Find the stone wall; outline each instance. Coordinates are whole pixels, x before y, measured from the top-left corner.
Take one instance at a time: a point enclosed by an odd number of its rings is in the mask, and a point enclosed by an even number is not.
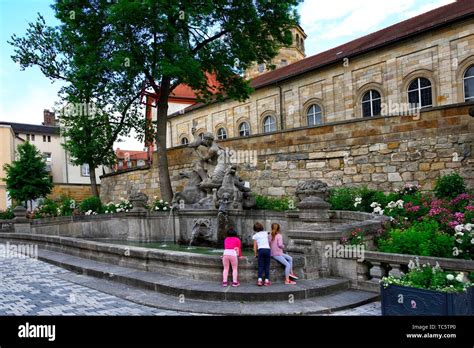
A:
[[[246,138],[231,139],[220,142],[220,146],[236,150],[236,157],[244,157],[249,154],[257,160],[239,164],[239,174],[250,183],[253,191],[260,194],[275,196],[293,196],[298,182],[313,178],[320,179],[331,186],[354,185],[366,185],[371,188],[389,191],[396,189],[406,183],[420,184],[423,190],[432,190],[438,177],[455,171],[459,172],[470,186],[474,186],[474,118],[469,116],[469,107],[474,105],[464,103],[430,109],[422,112],[419,118],[406,116],[380,117],[337,122],[314,127],[307,127],[274,133],[270,135],[257,135]],[[134,191],[142,191],[150,197],[159,196],[158,172],[156,168],[146,168],[102,176],[101,195],[104,201],[116,201],[123,197],[127,197]],[[179,179],[178,172],[189,167],[194,156],[191,149],[180,146],[169,150],[170,173],[175,191],[181,191],[186,181]]]
[[[54,184],[53,189],[51,193],[48,197],[52,199],[59,199],[62,197],[68,197],[73,199],[77,201],[81,201],[86,198],[92,196],[91,190],[91,186],[88,184]],[[98,185],[99,190],[101,185]]]

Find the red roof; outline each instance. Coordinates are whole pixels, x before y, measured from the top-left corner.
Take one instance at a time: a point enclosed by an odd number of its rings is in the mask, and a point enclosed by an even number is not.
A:
[[[148,158],[148,153],[145,151],[121,150],[123,149],[117,148],[115,152],[117,157],[117,159],[125,159],[127,153],[130,159],[141,160],[147,160]]]
[[[358,55],[369,51],[407,38],[421,33],[435,27],[441,26],[462,18],[474,15],[474,0],[458,0],[458,1],[422,14],[347,43],[324,52],[306,58],[294,63],[261,75],[252,80],[251,86],[255,88],[259,88],[331,64],[352,56]]]
[[[170,97],[181,98],[191,99],[195,99],[197,98],[192,88],[185,84],[180,84],[171,92]]]

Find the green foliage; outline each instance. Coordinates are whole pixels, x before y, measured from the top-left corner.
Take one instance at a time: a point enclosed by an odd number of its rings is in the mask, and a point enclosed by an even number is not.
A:
[[[2,180],[6,181],[6,187],[9,194],[12,199],[19,202],[25,202],[39,198],[44,197],[51,192],[53,185],[50,179],[49,174],[46,169],[46,164],[41,154],[36,147],[28,142],[18,145],[17,149],[18,159],[9,164],[4,165],[4,169],[6,173],[6,178]]]
[[[39,205],[33,212],[33,217],[37,219],[38,218],[54,217],[58,216],[58,205],[53,200],[49,199],[44,199]]]
[[[103,211],[104,209],[105,214],[110,214],[114,213],[127,212],[133,208],[133,206],[131,202],[123,198],[121,198],[119,203],[114,204],[116,203],[111,202],[104,206]]]
[[[72,216],[76,208],[76,204],[75,200],[72,199],[67,197],[62,197],[59,202],[59,206],[58,213],[59,216]]]
[[[333,210],[363,211],[364,212],[373,212],[373,207],[370,205],[375,202],[379,203],[384,208],[388,202],[396,196],[396,194],[385,195],[385,192],[370,189],[366,187],[343,187],[339,188],[331,189],[329,198],[329,202]],[[355,199],[361,199],[359,204]]]
[[[0,211],[0,220],[2,220],[13,219],[14,217],[13,209],[12,208],[8,208],[4,211]]]
[[[342,237],[341,240],[341,244],[346,245],[364,245],[365,232],[363,231],[359,228],[358,228],[351,232],[351,233],[349,237]]]
[[[104,208],[99,197],[95,196],[92,196],[85,199],[81,202],[80,201],[79,208],[80,212],[81,212],[87,215],[92,215],[101,214],[104,210]]]
[[[151,210],[154,211],[169,211],[170,209],[170,207],[169,202],[165,201],[162,199],[155,198],[154,202],[152,203]]]
[[[389,231],[385,237],[378,240],[378,249],[383,252],[427,256],[444,257],[453,258],[452,251],[454,243],[453,237],[445,233],[439,232],[439,225],[436,221],[430,220],[420,222],[416,222],[411,226],[405,230],[395,229]]]
[[[358,196],[359,188],[345,187],[340,188],[331,189],[329,198],[329,202],[333,210],[345,210],[356,211],[361,209],[355,206],[355,200]]]
[[[286,197],[282,198],[277,198],[260,195],[255,195],[256,201],[256,209],[264,210],[285,211],[290,209],[294,209],[293,201]]]
[[[454,173],[447,175],[441,177],[437,179],[434,190],[436,197],[441,198],[447,198],[451,199],[467,191],[465,185],[464,180],[458,173],[454,172]]]

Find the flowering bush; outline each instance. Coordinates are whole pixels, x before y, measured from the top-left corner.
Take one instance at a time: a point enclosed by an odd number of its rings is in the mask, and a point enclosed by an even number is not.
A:
[[[417,288],[433,290],[445,292],[462,292],[467,290],[472,284],[465,273],[449,272],[445,272],[440,268],[438,262],[433,268],[428,264],[420,266],[418,258],[417,257],[415,262],[410,261],[409,266],[409,272],[400,278],[392,276],[382,278],[381,282],[385,288],[386,287],[391,284],[396,285],[407,286]]]
[[[59,208],[57,204],[53,200],[49,199],[45,199],[33,210],[31,215],[36,219],[40,218],[55,217],[59,215],[58,212]]]
[[[76,201],[72,199],[68,198],[64,198],[60,204],[57,210],[57,215],[60,216],[72,216],[76,208]]]
[[[129,201],[123,198],[120,198],[120,202],[115,204],[112,202],[110,202],[104,206],[104,210],[105,214],[119,213],[122,212],[129,212],[132,208],[133,210],[133,204]]]
[[[95,196],[92,196],[85,199],[79,204],[79,211],[86,215],[95,215],[99,214],[103,212],[103,206],[99,197]]]
[[[454,229],[455,231],[454,235],[455,241],[455,245],[453,248],[453,256],[465,259],[474,259],[474,224],[469,223],[464,225],[462,224],[457,225]]]
[[[152,203],[151,210],[154,211],[169,211],[170,209],[169,203],[168,202],[161,199],[158,199],[158,197],[154,197],[154,202]]]
[[[377,241],[379,250],[384,252],[405,254],[426,256],[449,257],[453,257],[454,238],[446,233],[439,231],[439,224],[433,220],[428,220],[420,222],[416,222],[406,229],[391,229]]]
[[[364,244],[364,240],[365,234],[360,228],[358,228],[353,231],[352,231],[350,236],[348,237],[342,237],[341,240],[341,244],[346,245],[362,245]]]
[[[6,219],[5,220],[9,219],[13,219],[14,217],[13,209],[12,208],[8,208],[4,211],[0,211],[0,220]]]
[[[440,177],[436,182],[434,190],[436,197],[441,198],[447,198],[451,199],[461,194],[466,192],[466,187],[463,179],[458,173],[454,172],[454,173]]]
[[[418,185],[406,184],[401,188],[394,191],[398,194],[399,198],[403,198],[405,196],[409,196],[414,195],[420,191],[421,187],[422,186]]]

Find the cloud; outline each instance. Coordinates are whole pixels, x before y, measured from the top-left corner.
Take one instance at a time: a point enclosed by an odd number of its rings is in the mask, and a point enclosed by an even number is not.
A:
[[[429,1],[411,0],[391,0],[387,1],[373,0],[307,0],[300,7],[301,25],[308,35],[307,46],[309,54],[313,54],[322,50],[330,48],[381,29],[387,26],[447,4],[455,0],[433,0]]]

